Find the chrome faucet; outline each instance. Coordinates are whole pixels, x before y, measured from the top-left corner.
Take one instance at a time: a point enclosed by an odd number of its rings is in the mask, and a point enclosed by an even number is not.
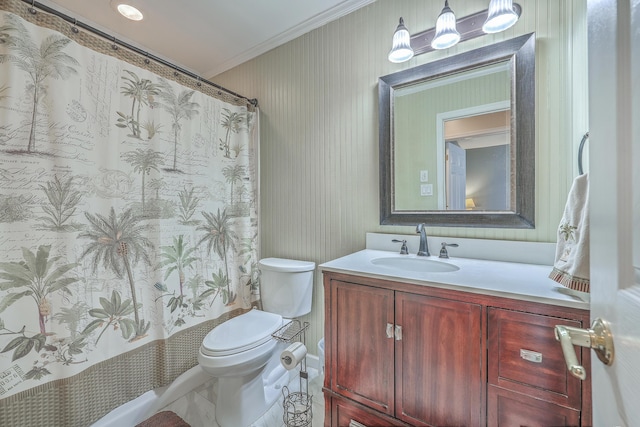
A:
[[[426,232],[424,223],[419,223],[416,228],[416,233],[420,234],[420,240],[419,249],[416,256],[430,256],[428,245]]]

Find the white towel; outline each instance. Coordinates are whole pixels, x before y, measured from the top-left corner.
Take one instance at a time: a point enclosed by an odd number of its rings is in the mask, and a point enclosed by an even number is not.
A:
[[[588,200],[589,183],[588,174],[582,174],[575,179],[569,193],[563,216],[558,229],[558,235],[554,267],[549,277],[557,282],[570,289],[582,292],[590,292],[590,284],[589,233],[589,223]]]

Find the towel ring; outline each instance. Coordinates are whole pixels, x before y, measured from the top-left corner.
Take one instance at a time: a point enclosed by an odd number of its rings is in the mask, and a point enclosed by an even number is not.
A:
[[[586,132],[583,137],[580,143],[578,151],[578,165],[579,173],[580,175],[584,174],[582,161],[583,153],[584,146],[587,141],[589,137],[589,132]]]

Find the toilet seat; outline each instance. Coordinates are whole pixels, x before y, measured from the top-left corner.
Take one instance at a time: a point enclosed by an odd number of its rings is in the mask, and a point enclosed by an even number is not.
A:
[[[201,353],[206,356],[217,357],[233,355],[243,352],[262,345],[272,339],[271,334],[282,326],[282,316],[275,314],[255,309],[233,318],[216,327],[206,335],[201,346]]]

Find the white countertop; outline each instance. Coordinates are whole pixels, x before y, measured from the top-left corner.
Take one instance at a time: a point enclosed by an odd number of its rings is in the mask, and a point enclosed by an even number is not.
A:
[[[538,265],[521,263],[460,258],[440,259],[436,256],[421,258],[455,264],[460,269],[452,272],[416,272],[375,265],[370,261],[376,258],[401,257],[414,259],[417,255],[401,255],[395,252],[366,249],[319,265],[319,270],[357,275],[454,290],[490,295],[588,310],[591,305],[579,297],[584,297],[562,286],[548,277],[552,267],[548,265]]]

